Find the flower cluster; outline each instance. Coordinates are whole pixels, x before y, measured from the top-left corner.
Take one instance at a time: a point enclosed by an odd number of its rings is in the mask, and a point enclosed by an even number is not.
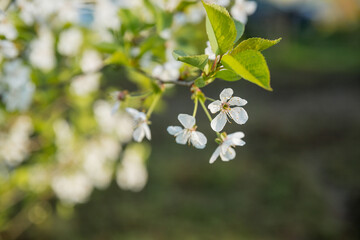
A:
[[[67,206],[84,203],[95,189],[106,189],[113,179],[122,190],[139,191],[145,187],[148,180],[147,161],[151,150],[146,141],[152,139],[152,114],[165,108],[163,96],[169,97],[174,91],[174,85],[189,88],[195,109],[192,114],[180,113],[177,118],[180,123],[167,127],[167,131],[178,144],[192,146],[197,149],[205,149],[209,139],[204,125],[197,117],[198,107],[202,108],[209,120],[209,129],[218,145],[210,158],[210,164],[218,158],[226,162],[236,157],[235,147],[245,145],[243,132],[226,133],[226,122],[245,124],[249,117],[243,107],[247,104],[246,100],[235,96],[232,89],[226,88],[220,94],[220,100],[214,100],[205,95],[202,88],[219,79],[234,82],[243,78],[266,89],[271,90],[268,70],[260,51],[275,44],[279,41],[254,38],[241,41],[247,17],[255,11],[256,5],[253,1],[208,0],[198,1],[162,0],[96,0],[92,1],[74,0],[51,1],[47,0],[13,0],[0,13],[0,192],[7,196],[19,196],[18,201],[27,201],[27,196],[35,193],[39,200],[55,198]],[[196,52],[199,42],[206,44],[205,54],[189,55],[183,51]],[[15,210],[10,208],[4,212],[2,221],[7,225],[7,216],[15,216]],[[13,206],[13,197],[4,198],[2,206]],[[206,26],[207,39],[197,28],[202,25]],[[29,204],[15,204],[20,209]],[[219,28],[219,18],[223,23]],[[19,188],[24,194],[19,195]]]
[[[220,144],[213,154],[210,159],[210,163],[212,163],[220,156],[221,160],[226,161],[234,159],[236,155],[235,151],[233,147],[246,145],[242,139],[244,136],[244,132],[237,132],[227,135],[227,132],[219,133],[231,119],[236,123],[241,125],[246,123],[248,119],[247,113],[241,106],[247,105],[247,101],[239,97],[232,97],[234,91],[230,88],[225,88],[220,94],[220,100],[214,100],[207,106],[211,113],[221,112],[211,121],[210,125],[217,135],[216,142]],[[207,143],[207,139],[205,135],[197,130],[196,120],[195,118],[198,101],[204,101],[198,98],[199,91],[203,94],[200,89],[196,89],[195,100],[195,107],[193,116],[186,114],[179,114],[178,119],[182,126],[169,126],[167,130],[169,134],[174,136],[176,143],[183,145],[187,144],[193,146],[198,149],[204,149]],[[149,121],[147,115],[144,113],[132,108],[127,108],[126,110],[131,116],[133,120],[133,139],[137,142],[142,142],[145,136],[149,140],[151,140],[151,134],[149,126],[148,127]],[[118,108],[118,102],[113,106]],[[204,111],[209,114],[205,106]]]

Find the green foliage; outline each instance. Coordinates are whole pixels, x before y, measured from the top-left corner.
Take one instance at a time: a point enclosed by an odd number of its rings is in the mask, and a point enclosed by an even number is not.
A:
[[[236,20],[234,20],[235,25],[237,34],[236,37],[235,41],[234,42],[236,46],[238,41],[239,41],[243,34],[245,30],[245,25],[242,23]]]
[[[239,75],[243,78],[251,82],[256,84],[265,89],[272,91],[270,84],[270,75],[267,64],[264,57],[259,51],[251,50],[246,50],[240,52],[234,56],[232,55],[226,55],[222,58],[222,62],[225,67],[229,68]]]
[[[228,69],[224,69],[224,70],[219,71],[215,73],[214,77],[217,78],[224,79],[222,80],[229,81],[237,81],[241,79],[241,76],[240,76],[233,71]]]
[[[196,79],[194,83],[197,87],[201,88],[205,86],[206,84],[206,83],[203,77],[201,75],[200,77]]]
[[[263,51],[264,50],[275,45],[281,41],[281,38],[274,40],[270,40],[259,38],[252,38],[245,40],[238,44],[234,49],[231,54],[231,55],[235,55],[238,53],[242,51],[249,50]]]
[[[173,57],[178,61],[180,61],[203,70],[208,60],[208,56],[204,54],[203,55],[199,55],[191,56],[187,55],[187,54],[180,50],[176,50],[174,51],[173,52]]]
[[[232,48],[233,45],[236,38],[237,34],[236,28],[233,20],[230,16],[226,9],[220,6],[202,1],[202,2],[207,13],[206,24],[206,29],[211,46],[212,49],[215,54],[223,54]]]

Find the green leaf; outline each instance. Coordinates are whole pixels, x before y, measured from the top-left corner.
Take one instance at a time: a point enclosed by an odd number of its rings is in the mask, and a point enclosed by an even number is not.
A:
[[[240,51],[236,56],[231,55],[227,55],[223,56],[222,61],[223,65],[227,68],[232,70],[243,78],[262,87],[267,90],[272,91],[270,84],[270,75],[268,67],[264,57],[259,51],[251,50]]]
[[[176,50],[174,51],[173,52],[173,57],[178,61],[180,61],[203,70],[208,60],[208,56],[204,54],[205,55],[198,55],[190,56],[180,50]]]
[[[219,54],[219,48],[214,31],[212,27],[209,19],[207,15],[206,18],[206,30],[211,47],[212,51],[217,55]]]
[[[122,51],[119,50],[117,51],[111,55],[105,60],[105,64],[117,64],[130,66],[129,57],[125,55]]]
[[[239,43],[231,53],[233,56],[242,51],[249,50],[263,51],[264,50],[280,42],[281,40],[281,38],[274,40],[270,40],[259,38],[250,38]]]
[[[239,41],[243,34],[245,30],[245,25],[242,23],[236,20],[234,20],[235,25],[237,33],[236,38],[234,42],[235,46],[238,41]]]
[[[101,42],[93,46],[99,51],[105,53],[113,53],[118,50],[121,46],[117,45],[119,44],[105,42]]]
[[[225,8],[215,4],[207,3],[203,1],[202,2],[207,13],[207,21],[206,26],[207,32],[212,49],[215,54],[223,54],[232,48],[237,35],[236,30],[235,24],[234,22]]]
[[[196,79],[194,83],[197,87],[201,88],[205,86],[206,84],[206,82],[205,82],[203,77],[201,75],[200,77]]]
[[[228,69],[223,69],[225,70],[218,71],[214,76],[215,78],[219,78],[224,80],[227,81],[237,81],[241,79],[241,76],[240,76],[233,71]]]

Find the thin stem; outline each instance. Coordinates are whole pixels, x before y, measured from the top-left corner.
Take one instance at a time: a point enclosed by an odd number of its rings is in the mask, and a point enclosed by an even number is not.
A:
[[[126,96],[129,98],[136,98],[145,97],[153,93],[151,92],[153,91],[147,91],[149,92],[141,93],[133,93]]]
[[[199,100],[202,107],[210,122],[212,121],[212,118],[205,105],[203,100],[199,99],[201,100]]]
[[[187,87],[191,86],[194,82],[195,81],[181,81],[177,80],[173,81],[166,81],[158,79],[155,80],[158,80],[160,83],[165,84],[173,84],[183,86],[187,86]]]
[[[146,115],[147,118],[149,119],[157,104],[160,99],[162,94],[160,93],[156,94],[156,95],[151,105],[148,110],[147,114]]]
[[[206,99],[212,101],[213,102],[217,100],[207,97],[206,98]]]
[[[195,97],[194,103],[195,103],[194,107],[193,116],[194,118],[196,116],[198,105],[198,97]]]

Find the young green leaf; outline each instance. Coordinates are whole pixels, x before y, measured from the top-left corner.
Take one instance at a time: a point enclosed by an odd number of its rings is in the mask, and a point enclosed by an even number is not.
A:
[[[236,20],[234,20],[235,25],[237,33],[236,38],[234,42],[235,46],[238,41],[239,41],[243,34],[245,30],[245,25],[242,23]]]
[[[203,70],[208,60],[208,56],[204,54],[202,55],[198,55],[190,56],[180,50],[176,50],[174,51],[173,52],[173,57],[178,61],[180,61]]]
[[[201,88],[205,86],[206,84],[206,82],[205,82],[203,77],[201,75],[200,77],[196,79],[194,83],[197,87]]]
[[[237,35],[236,30],[235,24],[234,22],[225,8],[215,4],[207,3],[203,1],[202,2],[207,13],[207,21],[206,26],[207,32],[212,49],[215,54],[223,54],[232,48]]]
[[[272,91],[270,84],[270,75],[268,67],[264,57],[259,51],[253,50],[246,50],[240,52],[234,56],[232,55],[227,55],[223,56],[222,61],[223,65],[227,68],[232,70],[243,78],[262,87],[267,90]]]
[[[247,50],[251,50],[262,51],[280,42],[281,40],[281,38],[274,40],[270,40],[259,38],[250,38],[248,39],[243,41],[238,44],[231,53],[233,56],[238,54],[239,52]]]
[[[214,76],[215,78],[219,78],[224,80],[227,81],[237,81],[241,79],[241,76],[240,76],[233,71],[228,69],[223,69],[225,70],[218,71]]]

